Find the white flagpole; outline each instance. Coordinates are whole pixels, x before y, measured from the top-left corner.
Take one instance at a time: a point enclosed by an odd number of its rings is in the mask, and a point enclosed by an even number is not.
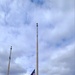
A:
[[[11,55],[12,49],[12,45],[10,49],[9,61],[8,66],[8,70],[7,75],[9,75],[10,67]]]
[[[38,23],[36,23],[36,71],[35,69],[36,75],[38,75]]]

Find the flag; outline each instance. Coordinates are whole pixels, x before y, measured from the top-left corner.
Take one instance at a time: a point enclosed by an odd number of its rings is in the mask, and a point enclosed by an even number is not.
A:
[[[35,75],[35,68],[32,73],[31,74],[31,75]]]

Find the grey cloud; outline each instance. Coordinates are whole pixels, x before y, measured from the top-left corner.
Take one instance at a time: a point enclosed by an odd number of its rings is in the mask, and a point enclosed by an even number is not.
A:
[[[6,75],[7,74],[8,66],[8,60],[9,62],[8,58],[9,56],[6,50],[5,52],[1,51],[0,51],[0,74],[2,75]],[[26,71],[26,70],[14,62],[14,58],[12,61],[11,59],[10,70],[10,74],[13,75],[19,75],[27,72]],[[12,58],[12,57],[11,56],[11,58]]]
[[[26,70],[21,67],[19,67],[16,63],[15,65],[10,67],[10,74],[13,75],[21,75],[27,72],[26,71]],[[2,69],[0,69],[0,74],[2,75],[6,75],[7,74],[7,70],[8,70],[6,66],[4,66],[0,67],[0,68],[4,68]],[[12,65],[12,64],[11,63],[11,65]]]
[[[39,54],[40,60],[39,58],[40,63],[43,63],[41,68],[43,68],[41,75],[44,73],[44,75],[48,75],[52,74],[54,75],[55,73],[59,75],[63,75],[67,74],[72,75],[70,74],[75,73],[74,70],[74,65],[75,64],[69,65],[75,61],[72,60],[74,60],[73,55],[74,49],[69,51],[65,49],[65,51],[61,51],[61,49],[62,49],[75,41],[75,37],[74,33],[75,31],[74,26],[75,28],[74,21],[74,0],[67,0],[69,1],[61,0],[38,0],[32,0],[32,3],[31,0],[7,0],[1,0],[0,3],[0,49],[2,48],[3,52],[0,51],[0,71],[4,73],[6,72],[7,66],[4,70],[4,66],[6,66],[8,62],[8,59],[9,53],[8,49],[12,44],[13,48],[12,57],[11,70],[11,74],[13,75],[13,73],[17,75],[18,75],[23,72],[27,73],[25,69],[29,70],[27,71],[30,72],[32,71],[30,70],[34,68],[35,60],[36,35],[36,27],[35,25],[37,21],[39,24]],[[52,57],[56,56],[55,57],[54,59],[51,59],[51,55]],[[56,50],[60,53],[58,54],[57,52],[56,54]],[[58,45],[58,47],[54,47],[57,45]],[[70,54],[68,55],[66,57],[66,54]],[[45,63],[50,62],[47,64]],[[54,54],[54,55],[52,54],[53,52]],[[60,50],[58,49],[61,48]],[[49,59],[50,56],[50,61]],[[48,65],[51,64],[50,66]],[[60,74],[59,72],[60,69]],[[73,59],[71,59],[72,57]],[[33,66],[32,64],[33,62]],[[64,52],[66,53],[63,53]],[[62,55],[59,55],[60,54]],[[18,72],[19,71],[21,72]],[[64,73],[65,71],[65,74]]]
[[[54,54],[53,54],[50,57],[48,56],[49,58],[46,59],[49,59],[49,62],[47,62],[43,64],[40,64],[40,66],[43,65],[42,68],[40,67],[40,69],[41,71],[40,71],[40,74],[44,73],[43,74],[47,74],[50,75],[51,74],[51,75],[67,75],[68,74],[68,75],[74,75],[75,74],[75,64],[74,61],[75,61],[74,57],[75,57],[75,48],[74,48],[75,43],[65,47],[65,48],[63,48],[63,50],[58,51],[54,52]],[[44,67],[46,67],[44,68]],[[41,73],[41,72],[43,72]],[[62,49],[62,48],[61,48]],[[48,67],[49,66],[49,67]]]

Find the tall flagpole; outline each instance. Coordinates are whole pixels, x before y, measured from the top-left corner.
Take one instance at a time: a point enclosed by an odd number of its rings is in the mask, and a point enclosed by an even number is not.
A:
[[[8,68],[7,75],[9,75],[10,67],[11,55],[12,50],[12,46],[11,45],[10,52],[9,59]]]
[[[36,23],[36,75],[38,75],[38,23]]]

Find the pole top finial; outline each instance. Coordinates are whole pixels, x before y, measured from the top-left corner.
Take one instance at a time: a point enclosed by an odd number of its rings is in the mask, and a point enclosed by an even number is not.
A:
[[[36,23],[37,28],[38,27],[38,23]]]
[[[12,51],[12,46],[10,48]]]

